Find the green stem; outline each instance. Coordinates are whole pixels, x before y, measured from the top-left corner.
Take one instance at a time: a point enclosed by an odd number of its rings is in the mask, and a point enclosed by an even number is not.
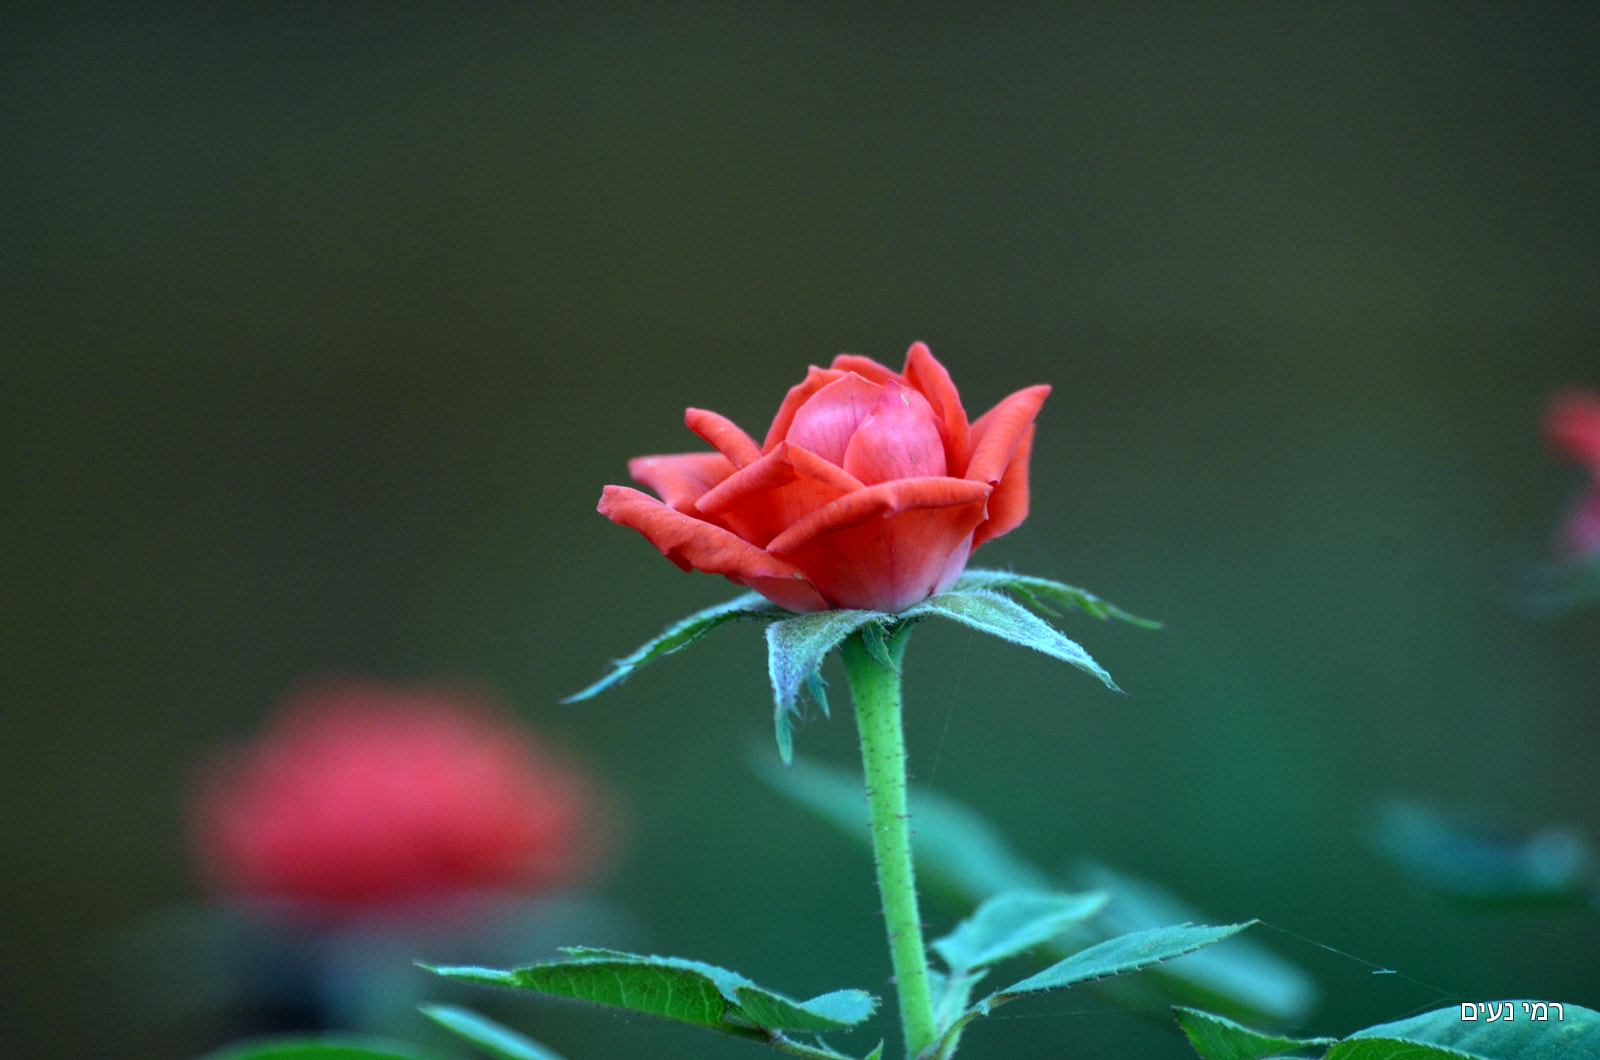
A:
[[[841,644],[841,653],[856,710],[870,814],[872,843],[908,1059],[913,1060],[934,1040],[935,1026],[926,955],[918,910],[907,807],[907,771],[902,719],[900,663],[912,624],[907,622],[876,645],[893,665],[885,665],[869,648],[861,633],[853,634]]]

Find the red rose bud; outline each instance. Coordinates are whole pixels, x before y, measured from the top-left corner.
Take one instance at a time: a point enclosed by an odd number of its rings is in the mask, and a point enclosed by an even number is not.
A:
[[[729,419],[691,407],[684,419],[716,452],[637,457],[629,463],[630,476],[655,491],[660,500],[628,487],[606,486],[598,510],[613,521],[636,529],[679,567],[722,574],[794,612],[847,608],[896,612],[954,585],[972,549],[1019,526],[1028,511],[1028,465],[1035,418],[1050,388],[1042,385],[1016,391],[970,425],[950,376],[923,343],[915,343],[900,374],[866,357],[840,354],[829,369],[811,368],[806,380],[789,390],[761,446]]]
[[[1557,535],[1557,549],[1568,560],[1584,560],[1600,554],[1600,396],[1589,390],[1573,388],[1557,394],[1547,407],[1543,422],[1543,432],[1547,443],[1556,454],[1570,461],[1587,465],[1592,477],[1590,486],[1571,508]]]
[[[318,688],[291,700],[272,729],[254,743],[223,754],[203,770],[190,814],[191,845],[205,877],[221,893],[233,898],[280,901],[319,912],[354,913],[494,892],[547,890],[572,881],[591,864],[598,847],[591,786],[572,768],[556,764],[497,707],[470,693],[430,688],[394,689],[369,683]]]

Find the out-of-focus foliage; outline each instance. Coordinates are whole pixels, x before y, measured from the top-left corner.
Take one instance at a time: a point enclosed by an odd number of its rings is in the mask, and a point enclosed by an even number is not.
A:
[[[1209,946],[1235,933],[1235,927],[1201,945],[1185,946],[1188,957],[1153,969],[1151,982],[1097,984],[1109,997],[1138,1010],[1161,998],[1207,1004],[1249,1018],[1285,1022],[1303,1017],[1312,1005],[1316,990],[1303,973],[1266,950],[1243,939],[1230,939],[1225,946]],[[912,788],[913,843],[919,867],[935,885],[944,885],[974,905],[1015,889],[1028,891],[1050,886],[1048,875],[1019,858],[991,824],[968,808],[927,790]],[[1199,920],[1192,910],[1154,886],[1090,864],[1081,873],[1080,885],[1110,897],[1096,915],[1067,926],[1045,947],[1069,958],[1099,945],[1121,954],[1115,942],[1133,937],[1165,938],[1160,930]],[[755,760],[756,772],[778,790],[859,841],[867,840],[865,799],[860,781],[846,773],[802,759],[783,769]]]
[[[1495,828],[1412,801],[1395,800],[1380,808],[1371,838],[1378,853],[1424,888],[1448,898],[1484,905],[1600,906],[1600,860],[1583,834],[1571,826],[1553,825],[1523,831]]]

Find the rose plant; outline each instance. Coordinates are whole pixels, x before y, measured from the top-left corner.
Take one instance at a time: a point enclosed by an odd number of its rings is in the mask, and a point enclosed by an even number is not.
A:
[[[1302,1018],[1313,993],[1299,972],[1235,937],[1249,923],[1199,927],[1162,892],[1109,870],[1093,870],[1070,889],[1013,854],[984,820],[941,797],[909,791],[900,683],[909,636],[920,621],[940,616],[1066,661],[1120,692],[1108,673],[1049,621],[1067,610],[1154,627],[1087,592],[1049,579],[966,567],[972,550],[1019,525],[1027,515],[1034,422],[1050,388],[1027,386],[970,423],[948,373],[919,342],[899,372],[849,353],[810,373],[784,397],[762,444],[717,413],[690,408],[684,420],[714,451],[640,457],[629,462],[630,475],[657,495],[613,484],[602,492],[600,513],[639,532],[680,568],[723,575],[753,591],[691,615],[612,666],[608,675],[568,700],[587,699],[736,618],[764,621],[779,755],[787,767],[761,768],[778,790],[868,843],[875,862],[905,1058],[943,1060],[955,1053],[968,1026],[1015,999],[1084,985],[1148,1011],[1151,993],[1122,991],[1127,974],[1155,968],[1149,987],[1165,1000],[1195,1001],[1281,1026]],[[820,1035],[851,1030],[872,1016],[878,1000],[859,988],[838,990],[802,1001],[759,986],[739,973],[693,960],[587,947],[568,949],[562,959],[505,969],[455,965],[425,966],[448,978],[594,1002],[684,1022],[815,1060],[851,1060]],[[1600,1014],[1569,1004],[1565,1024],[1465,1032],[1454,1007],[1363,1030],[1343,1040],[1287,1037],[1253,1030],[1223,1015],[1176,1006],[1175,1022],[1205,1060],[1325,1055],[1325,1060],[1437,1060],[1468,1055],[1493,1060],[1600,1055]],[[853,703],[861,750],[861,779],[793,759],[793,722],[803,693],[828,713],[821,666],[837,648]],[[552,1060],[550,1051],[467,1010],[434,1006],[428,1014],[495,1057]],[[975,909],[943,936],[925,943],[915,878],[919,863],[970,899]],[[1040,948],[1059,959],[1041,971],[974,999],[974,991],[998,964]],[[880,1041],[866,1060],[882,1060]]]
[[[779,755],[792,760],[792,723],[803,688],[827,712],[820,666],[836,647],[843,661],[861,740],[867,822],[883,905],[906,1056],[925,1059],[952,1055],[967,1025],[1004,1001],[1150,967],[1232,936],[1245,926],[1160,925],[1102,940],[1039,974],[972,1003],[970,993],[992,965],[1049,942],[1100,912],[1107,895],[1024,886],[988,895],[970,919],[931,945],[945,969],[931,966],[918,907],[912,852],[900,678],[908,636],[922,618],[942,616],[1060,658],[1117,687],[1090,655],[1033,611],[1064,607],[1153,627],[1086,592],[1051,580],[966,568],[971,550],[1019,525],[1027,515],[1033,425],[1050,387],[1017,390],[975,421],[969,421],[953,381],[924,344],[916,343],[899,373],[860,355],[842,354],[788,391],[761,445],[724,416],[691,407],[685,423],[715,451],[634,458],[629,473],[657,496],[623,486],[606,486],[598,509],[610,519],[637,530],[682,569],[721,574],[754,592],[690,616],[615,665],[609,675],[571,699],[589,698],[656,658],[679,651],[725,622],[744,617],[766,621]],[[579,949],[564,960],[507,971],[440,967],[443,975],[619,1004],[750,1038],[799,1056],[842,1058],[830,1045],[803,1043],[796,1033],[847,1029],[870,1015],[876,1002],[861,991],[840,991],[802,1003],[763,991],[734,973],[690,961]],[[661,998],[702,997],[712,1013],[690,1006]]]

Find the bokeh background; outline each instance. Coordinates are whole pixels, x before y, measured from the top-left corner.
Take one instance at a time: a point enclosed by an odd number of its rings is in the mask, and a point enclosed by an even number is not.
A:
[[[189,767],[215,742],[253,732],[276,700],[310,674],[467,678],[497,690],[606,779],[627,831],[605,892],[645,924],[647,948],[716,961],[795,994],[882,983],[888,971],[866,855],[762,787],[742,759],[771,742],[759,629],[734,626],[592,703],[556,703],[671,620],[733,593],[719,578],[683,574],[592,507],[633,454],[700,448],[680,420],[687,404],[717,409],[760,435],[786,386],[840,350],[898,363],[911,340],[928,340],[976,413],[1019,385],[1053,382],[1035,448],[1033,517],[978,559],[1073,582],[1169,624],[1160,634],[1074,619],[1069,627],[1133,695],[1124,700],[1058,663],[948,627],[920,630],[910,649],[910,741],[918,779],[981,808],[1043,865],[1089,853],[1177,889],[1215,919],[1264,917],[1256,937],[1317,976],[1325,998],[1306,1029],[1331,1034],[1452,1001],[1528,996],[1600,1004],[1600,919],[1574,914],[1480,914],[1420,894],[1371,854],[1361,837],[1376,799],[1401,792],[1530,824],[1564,820],[1600,837],[1600,613],[1533,623],[1506,604],[1518,567],[1537,558],[1580,478],[1540,450],[1537,413],[1552,387],[1600,380],[1600,26],[1590,5],[1376,4],[1328,5],[720,5],[41,7],[9,10],[0,29],[0,589],[6,1056],[184,1057],[196,1044],[146,1016],[105,976],[108,940],[151,909],[195,898],[178,819]],[[971,1056],[1186,1056],[1160,1024],[1072,995],[1014,1006],[967,1036]],[[573,1057],[744,1056],[754,1047],[596,1010],[543,1006],[522,1024]],[[853,726],[841,716],[800,730],[800,752],[848,764]]]

